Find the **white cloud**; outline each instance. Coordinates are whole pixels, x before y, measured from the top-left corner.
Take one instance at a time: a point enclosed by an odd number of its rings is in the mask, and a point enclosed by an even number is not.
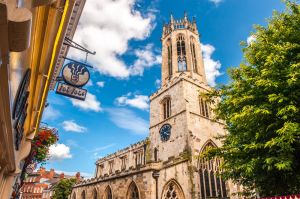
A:
[[[155,82],[155,84],[156,88],[160,88],[161,86],[161,80],[160,79],[156,79]]]
[[[148,37],[154,26],[154,20],[155,18],[151,10],[143,14],[137,10],[135,4],[137,0],[119,0],[115,1],[109,0],[91,0],[87,1],[73,40],[91,50],[96,51],[96,55],[92,55],[88,57],[89,62],[94,66],[96,70],[103,74],[109,75],[115,77],[122,78],[126,78],[130,76],[131,70],[120,58],[120,56],[126,53],[128,49],[128,42],[133,39],[142,40]],[[73,58],[85,59],[85,54],[75,49],[71,49],[69,56]]]
[[[133,64],[130,68],[130,71],[131,75],[143,75],[144,70],[145,68],[149,68],[153,66],[161,63],[162,59],[161,55],[159,54],[155,54],[154,49],[153,51],[154,46],[153,44],[149,44],[143,49],[138,49],[134,51],[134,55],[135,54],[137,58]]]
[[[93,86],[93,84],[92,80],[89,80],[86,85],[87,87],[92,86]]]
[[[86,131],[87,129],[86,127],[82,126],[79,125],[72,120],[67,120],[69,121],[65,121],[61,124],[63,125],[63,129],[70,132],[75,132],[82,133]]]
[[[216,5],[220,4],[223,0],[208,0],[211,2],[215,4]]]
[[[47,121],[52,120],[54,120],[60,117],[61,115],[60,111],[55,109],[50,105],[49,106],[45,108],[45,110],[43,114],[43,120]]]
[[[112,147],[116,145],[115,143],[111,143],[113,144],[109,144],[104,146],[98,147],[90,151],[94,152],[97,152],[105,150]]]
[[[209,44],[201,44],[201,47],[202,51],[205,70],[207,81],[210,86],[215,86],[216,84],[216,77],[220,76],[221,74],[221,72],[219,71],[221,67],[221,64],[219,60],[215,60],[211,57],[213,53],[215,50],[214,46],[213,46]]]
[[[105,150],[110,148],[116,145],[115,143],[111,143],[113,144],[109,144],[104,146],[98,147],[90,151],[91,152],[93,152],[93,159],[98,159],[104,157],[101,155],[100,154],[101,151],[105,151]]]
[[[250,35],[247,39],[247,44],[249,45],[256,40],[256,36],[254,35]]]
[[[50,160],[57,161],[61,160],[66,159],[72,158],[72,155],[70,153],[70,148],[67,146],[63,144],[54,144],[56,145],[51,145],[49,148],[49,152]]]
[[[90,111],[88,110],[98,112],[102,110],[101,105],[101,104],[96,98],[96,96],[90,93],[87,93],[85,101],[75,99],[71,99],[71,101],[74,106],[79,108],[83,110]]]
[[[136,134],[142,134],[144,135],[148,133],[148,128],[149,126],[148,121],[145,120],[136,115],[134,112],[128,109],[122,108],[114,108],[110,109],[107,109],[111,121],[120,128],[126,129],[131,131]]]
[[[149,97],[144,95],[133,95],[130,93],[127,94],[122,96],[115,99],[115,103],[120,106],[128,106],[126,105],[140,109],[145,110],[149,109]]]
[[[103,88],[105,84],[105,83],[106,82],[100,81],[96,83],[98,87],[99,86],[101,88]]]

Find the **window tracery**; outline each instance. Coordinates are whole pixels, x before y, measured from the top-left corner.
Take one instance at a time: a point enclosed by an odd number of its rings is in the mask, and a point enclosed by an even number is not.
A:
[[[128,199],[139,199],[139,192],[137,187],[135,183],[134,182],[129,186],[128,195]]]
[[[200,188],[200,192],[201,198],[220,197],[225,198],[227,197],[227,193],[226,186],[225,182],[219,174],[221,172],[220,167],[220,163],[221,163],[220,159],[217,158],[209,160],[205,158],[201,158],[199,162],[199,166]],[[210,142],[205,145],[205,146],[202,151],[202,153],[211,148],[216,147]]]
[[[171,115],[171,100],[168,96],[167,98],[165,98],[162,102],[163,115],[163,119],[166,119],[170,117]]]
[[[178,70],[179,72],[186,71],[187,69],[186,58],[186,54],[185,39],[183,35],[181,34],[180,34],[177,39],[177,52],[178,66]]]
[[[200,110],[200,115],[204,116],[208,118],[210,117],[210,105],[205,99],[201,98],[200,98],[199,102]]]
[[[165,189],[163,193],[162,199],[184,199],[183,194],[181,190],[177,184],[173,181],[172,181],[170,182],[169,182],[165,188]]]
[[[190,44],[192,59],[193,72],[198,73],[197,66],[197,61],[195,44],[195,40],[192,36],[191,38],[191,42]]]
[[[167,42],[168,57],[168,71],[169,77],[171,77],[173,72],[172,69],[172,46],[171,41],[169,38]]]

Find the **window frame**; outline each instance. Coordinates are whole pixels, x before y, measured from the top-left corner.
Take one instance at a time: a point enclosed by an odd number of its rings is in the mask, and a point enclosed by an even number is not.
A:
[[[191,54],[192,58],[192,66],[193,66],[192,68],[193,72],[198,73],[198,68],[197,68],[198,66],[196,52],[195,42],[195,38],[191,36],[190,41]]]
[[[171,102],[171,98],[168,96],[166,97],[161,101],[162,107],[162,119],[165,120],[171,117],[172,113],[171,108],[172,103]]]
[[[188,70],[187,64],[186,53],[186,43],[185,38],[183,34],[179,34],[177,37],[176,42],[177,51],[177,55],[178,71],[180,72],[184,72]]]

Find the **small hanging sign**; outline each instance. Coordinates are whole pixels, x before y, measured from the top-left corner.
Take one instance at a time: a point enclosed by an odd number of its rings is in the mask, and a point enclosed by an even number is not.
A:
[[[87,91],[86,89],[79,88],[72,86],[68,84],[62,83],[58,83],[57,90],[56,88],[56,93],[67,96],[73,98],[77,99],[82,100],[84,101],[86,97]]]
[[[64,42],[63,44],[73,48],[77,49],[86,53],[86,56],[85,63],[80,62],[66,57],[62,57],[67,60],[72,61],[71,62],[65,65],[62,70],[62,77],[57,77],[57,79],[58,85],[56,89],[56,93],[59,94],[84,101],[86,97],[87,93],[87,89],[82,89],[83,86],[87,84],[90,78],[90,74],[88,68],[87,70],[87,66],[92,68],[93,67],[86,64],[88,54],[96,55],[96,52],[92,52],[80,45],[70,39],[66,37]],[[61,81],[62,79],[65,83],[58,82],[59,81]]]
[[[67,64],[63,67],[62,74],[62,79],[63,79],[65,83],[58,83],[57,90],[56,88],[56,93],[80,100],[85,100],[87,92],[87,91],[88,90],[80,88],[85,85],[86,85],[90,78],[90,74],[88,69],[87,69],[85,65],[78,62],[71,62]]]
[[[77,62],[71,62],[67,64],[66,64],[63,69],[62,71],[62,75],[65,82],[73,86],[77,87],[81,87],[85,85],[89,80],[90,79],[90,75],[89,71],[86,67],[86,66]]]

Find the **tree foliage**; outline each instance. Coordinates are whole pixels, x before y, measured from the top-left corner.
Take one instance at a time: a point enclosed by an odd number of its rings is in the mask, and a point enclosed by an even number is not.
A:
[[[54,199],[68,199],[68,198],[72,191],[72,186],[76,183],[76,179],[74,178],[70,178],[72,179],[63,179],[58,182],[59,183],[55,185],[54,190],[54,195],[51,197]]]
[[[220,149],[211,149],[207,155],[211,157],[220,157],[224,160],[223,165],[223,176],[245,186],[250,190],[254,190],[262,196],[269,196],[299,193],[300,187],[300,116],[299,108],[300,96],[300,6],[297,2],[286,1],[286,10],[282,13],[274,12],[266,27],[256,26],[254,36],[255,40],[249,44],[242,43],[244,56],[244,60],[239,67],[230,69],[229,74],[232,80],[229,84],[212,91],[208,95],[209,99],[214,103],[217,99],[221,99],[215,110],[218,119],[224,120],[229,133],[221,138],[224,144]]]

